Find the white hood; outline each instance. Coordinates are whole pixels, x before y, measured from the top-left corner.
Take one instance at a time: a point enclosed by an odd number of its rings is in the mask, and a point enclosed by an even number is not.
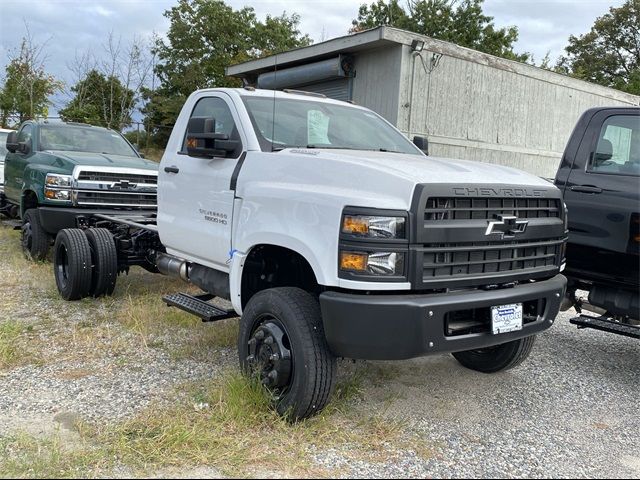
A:
[[[384,173],[396,176],[418,184],[419,183],[502,184],[526,186],[537,186],[550,187],[549,182],[537,176],[514,168],[493,164],[472,161],[397,153],[372,151],[350,150],[289,149],[280,153],[284,155],[294,155],[302,157],[313,158],[318,164],[318,168],[322,168],[325,162],[340,162],[355,169],[376,169]]]

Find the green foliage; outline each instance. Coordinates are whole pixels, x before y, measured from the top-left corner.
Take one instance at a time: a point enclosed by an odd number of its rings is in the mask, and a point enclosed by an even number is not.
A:
[[[8,127],[9,117],[18,117],[18,123],[29,119],[46,117],[48,113],[49,102],[48,97],[62,88],[62,84],[53,77],[45,72],[42,60],[42,46],[34,45],[29,36],[22,39],[18,55],[7,64],[5,71],[5,82],[0,92],[0,123],[2,127]]]
[[[402,8],[398,0],[378,0],[370,5],[364,4],[360,6],[358,17],[352,23],[351,33],[383,25],[387,25],[411,31],[501,57],[524,62],[531,60],[531,55],[527,53],[518,54],[513,51],[513,45],[518,39],[518,27],[496,28],[491,17],[484,14],[482,8],[483,0],[414,0],[409,0],[407,9]]]
[[[627,0],[621,7],[617,8],[612,7],[608,13],[596,19],[593,26],[589,32],[578,37],[572,35],[569,39],[569,44],[564,51],[568,54],[560,59],[557,66],[559,70],[579,78],[635,94],[640,94],[640,0]]]
[[[119,130],[131,124],[130,109],[134,95],[133,91],[123,86],[120,80],[114,76],[107,77],[95,70],[91,70],[71,89],[76,95],[64,108],[59,111],[61,118],[66,121],[80,122]]]
[[[236,11],[221,0],[179,0],[178,4],[164,13],[171,23],[165,39],[157,39],[153,48],[158,60],[155,70],[161,86],[154,91],[146,90],[142,97],[148,102],[143,111],[146,121],[159,144],[163,145],[168,138],[170,130],[187,96],[197,89],[212,87],[236,87],[240,85],[240,80],[226,77],[224,71],[226,66],[311,44],[311,39],[306,35],[302,35],[298,28],[300,18],[297,14],[274,16],[267,16],[264,22],[258,20],[252,7],[244,7]]]

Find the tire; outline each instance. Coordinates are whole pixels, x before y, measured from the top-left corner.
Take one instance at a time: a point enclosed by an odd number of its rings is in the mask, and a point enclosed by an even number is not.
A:
[[[314,415],[326,406],[334,389],[336,373],[336,360],[329,350],[325,339],[318,300],[312,295],[298,288],[283,287],[261,291],[250,299],[241,319],[238,346],[241,370],[246,374],[257,376],[272,394],[277,412],[291,421],[297,421]],[[279,359],[273,360],[273,353],[279,354]],[[269,337],[275,340],[269,343]]]
[[[81,229],[63,229],[58,233],[54,247],[54,272],[57,288],[64,300],[78,300],[88,296],[92,282],[92,268],[91,251],[88,239]]]
[[[39,212],[35,209],[30,209],[25,212],[22,220],[21,235],[21,243],[24,255],[27,259],[35,261],[46,260],[50,247],[51,241],[51,237],[43,228],[40,222]]]
[[[92,273],[91,286],[89,290],[89,295],[96,297],[112,295],[115,288],[118,272],[118,261],[117,252],[112,234],[107,229],[101,228],[90,228],[84,231],[90,246],[92,263]]]
[[[485,373],[493,373],[513,368],[521,364],[531,354],[535,339],[535,335],[484,349],[472,350],[457,352],[452,354],[460,364],[470,369]]]

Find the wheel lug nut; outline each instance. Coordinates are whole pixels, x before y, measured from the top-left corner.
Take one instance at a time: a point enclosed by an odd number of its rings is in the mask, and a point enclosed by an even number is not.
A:
[[[255,360],[255,356],[254,355],[250,355],[246,357],[246,361],[249,362],[253,362]]]
[[[265,335],[264,331],[260,330],[257,330],[254,335],[255,339],[260,340],[264,339]]]
[[[264,341],[265,344],[270,345],[274,343],[274,340],[272,336],[268,336]]]
[[[254,345],[256,344],[256,340],[255,338],[251,338],[248,342],[249,345]]]
[[[280,358],[279,354],[277,353],[275,353],[270,356],[270,361],[274,362],[279,360]]]
[[[268,378],[271,380],[275,381],[277,379],[278,375],[277,371],[276,370],[273,370],[268,374]]]

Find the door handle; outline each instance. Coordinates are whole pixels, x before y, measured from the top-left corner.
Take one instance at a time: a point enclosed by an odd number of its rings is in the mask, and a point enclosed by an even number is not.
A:
[[[179,173],[179,168],[175,166],[168,166],[164,168],[164,171],[167,173],[172,173],[176,174]]]
[[[571,191],[585,193],[598,194],[602,192],[602,188],[597,187],[588,185],[576,185],[571,187],[570,186]]]

